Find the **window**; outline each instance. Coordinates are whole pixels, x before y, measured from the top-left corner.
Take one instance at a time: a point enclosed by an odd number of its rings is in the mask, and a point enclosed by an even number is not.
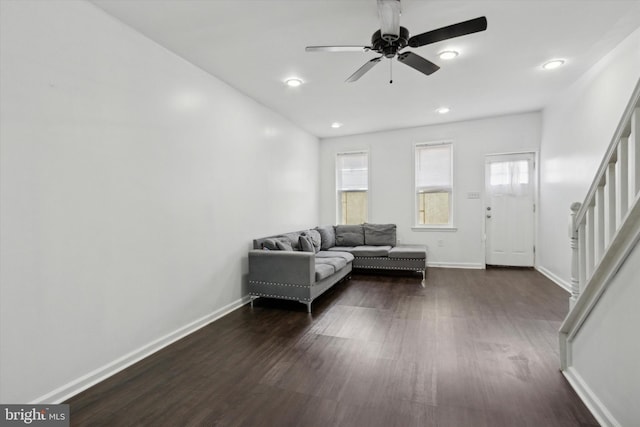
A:
[[[437,227],[452,226],[452,199],[453,191],[452,168],[452,143],[439,143],[437,144],[417,144],[415,150],[415,182],[416,204],[416,222],[418,226],[433,226]]]
[[[354,152],[350,153],[340,153],[337,155],[336,172],[336,185],[338,210],[338,224],[361,224],[367,221],[368,215],[368,153],[364,152]]]

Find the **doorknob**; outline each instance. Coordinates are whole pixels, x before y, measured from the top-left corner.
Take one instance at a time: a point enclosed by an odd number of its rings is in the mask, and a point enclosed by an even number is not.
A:
[[[491,207],[489,206],[487,207],[486,208],[487,211],[491,211]]]
[[[491,218],[492,217],[491,214],[487,214],[486,217],[487,218]]]

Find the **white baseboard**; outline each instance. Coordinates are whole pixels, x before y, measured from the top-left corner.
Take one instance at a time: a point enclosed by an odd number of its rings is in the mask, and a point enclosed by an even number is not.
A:
[[[601,426],[606,427],[622,427],[621,425],[593,392],[574,367],[570,367],[562,372],[572,387],[596,419]]]
[[[567,292],[571,293],[571,284],[561,278],[544,267],[540,266],[536,266],[535,269],[548,278]]]
[[[34,400],[29,404],[42,404],[46,403],[57,404],[62,402],[121,371],[156,352],[205,326],[231,312],[250,302],[249,296],[245,296],[174,331],[151,342],[113,361]]]
[[[481,263],[458,263],[436,262],[427,262],[427,267],[444,268],[449,268],[472,269],[484,269],[487,267]]]

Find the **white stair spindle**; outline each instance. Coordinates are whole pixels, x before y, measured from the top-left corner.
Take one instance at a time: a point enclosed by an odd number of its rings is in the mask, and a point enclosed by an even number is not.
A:
[[[588,207],[586,215],[586,250],[586,282],[590,279],[595,267],[595,229],[594,206],[592,205]]]
[[[628,189],[629,185],[628,172],[628,139],[624,137],[619,140],[617,151],[616,174],[616,225],[616,229],[622,224],[622,220],[624,219],[628,209]]]
[[[586,285],[587,279],[586,246],[586,225],[584,221],[579,225],[578,236],[578,241],[579,263],[579,294],[583,291]]]
[[[616,171],[615,163],[609,163],[607,167],[606,175],[605,198],[605,247],[608,247],[616,231],[616,179],[615,175]]]
[[[594,267],[601,260],[604,254],[605,230],[605,208],[604,185],[597,186],[595,201],[595,258]]]
[[[571,286],[570,309],[572,309],[576,302],[580,294],[579,281],[579,235],[576,229],[576,215],[581,206],[581,203],[576,202],[571,205],[570,210],[569,233],[570,241],[570,245],[572,252],[571,281]]]
[[[633,113],[631,119],[631,132],[628,139],[629,169],[629,202],[632,202],[640,191],[640,108],[636,108]]]

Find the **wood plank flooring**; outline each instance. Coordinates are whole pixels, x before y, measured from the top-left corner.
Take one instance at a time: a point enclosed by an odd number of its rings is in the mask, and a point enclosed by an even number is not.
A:
[[[420,276],[384,274],[354,274],[351,280],[338,285],[316,301],[310,316],[301,303],[260,299],[252,309],[247,305],[69,400],[72,426],[438,426],[442,427],[551,426],[595,426],[599,425],[560,374],[557,331],[568,309],[569,295],[534,270],[502,269],[476,270],[436,269],[428,269],[426,288],[420,287]]]

